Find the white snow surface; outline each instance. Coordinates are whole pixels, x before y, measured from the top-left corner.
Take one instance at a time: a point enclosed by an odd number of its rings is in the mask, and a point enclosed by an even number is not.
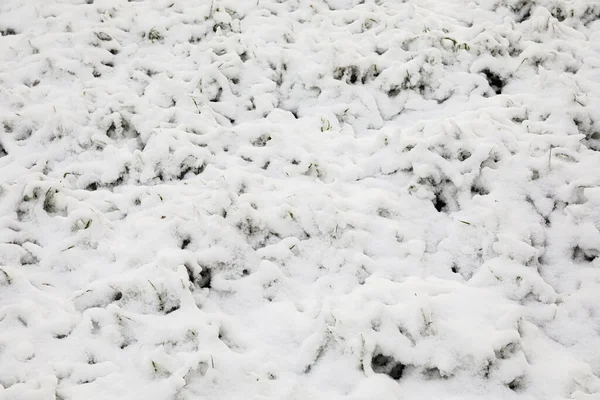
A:
[[[591,0],[1,0],[0,9],[0,400],[10,400],[373,399],[600,399],[600,1]]]

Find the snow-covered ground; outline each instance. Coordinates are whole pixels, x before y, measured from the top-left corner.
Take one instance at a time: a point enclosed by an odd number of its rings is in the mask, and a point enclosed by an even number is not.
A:
[[[129,0],[1,0],[0,9],[0,400],[129,400],[346,399],[350,400],[425,399],[600,399],[600,3],[596,0]]]

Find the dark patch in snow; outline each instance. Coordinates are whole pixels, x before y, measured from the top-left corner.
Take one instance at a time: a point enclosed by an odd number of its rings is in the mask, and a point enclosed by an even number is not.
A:
[[[447,203],[446,202],[443,198],[441,193],[439,193],[435,195],[435,199],[433,200],[433,204],[435,208],[438,212],[446,211],[447,207]]]
[[[7,36],[16,35],[16,31],[12,28],[8,28],[1,30],[0,28],[0,32],[1,36]]]
[[[484,74],[489,85],[495,92],[498,95],[502,93],[503,87],[504,87],[506,83],[502,77],[496,73],[486,68],[480,72]]]
[[[582,263],[590,263],[600,256],[600,252],[596,249],[585,249],[577,245],[572,249],[571,257],[575,262]]]
[[[374,372],[388,375],[390,377],[395,380],[399,380],[402,376],[406,366],[400,362],[392,358],[392,357],[381,354],[375,354],[371,360],[371,364]]]

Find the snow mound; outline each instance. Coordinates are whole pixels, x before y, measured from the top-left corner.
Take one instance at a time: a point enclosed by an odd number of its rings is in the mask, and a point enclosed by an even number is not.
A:
[[[594,1],[534,0],[425,1],[337,0],[210,0],[98,0],[32,1],[4,0],[0,5],[0,397],[6,399],[402,399],[600,399],[600,5]]]

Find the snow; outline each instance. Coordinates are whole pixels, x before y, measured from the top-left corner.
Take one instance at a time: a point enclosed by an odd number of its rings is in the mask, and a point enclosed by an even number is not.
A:
[[[581,0],[441,0],[405,1],[359,0],[145,0],[3,0],[0,9],[0,400],[186,399],[600,399],[600,2]]]

